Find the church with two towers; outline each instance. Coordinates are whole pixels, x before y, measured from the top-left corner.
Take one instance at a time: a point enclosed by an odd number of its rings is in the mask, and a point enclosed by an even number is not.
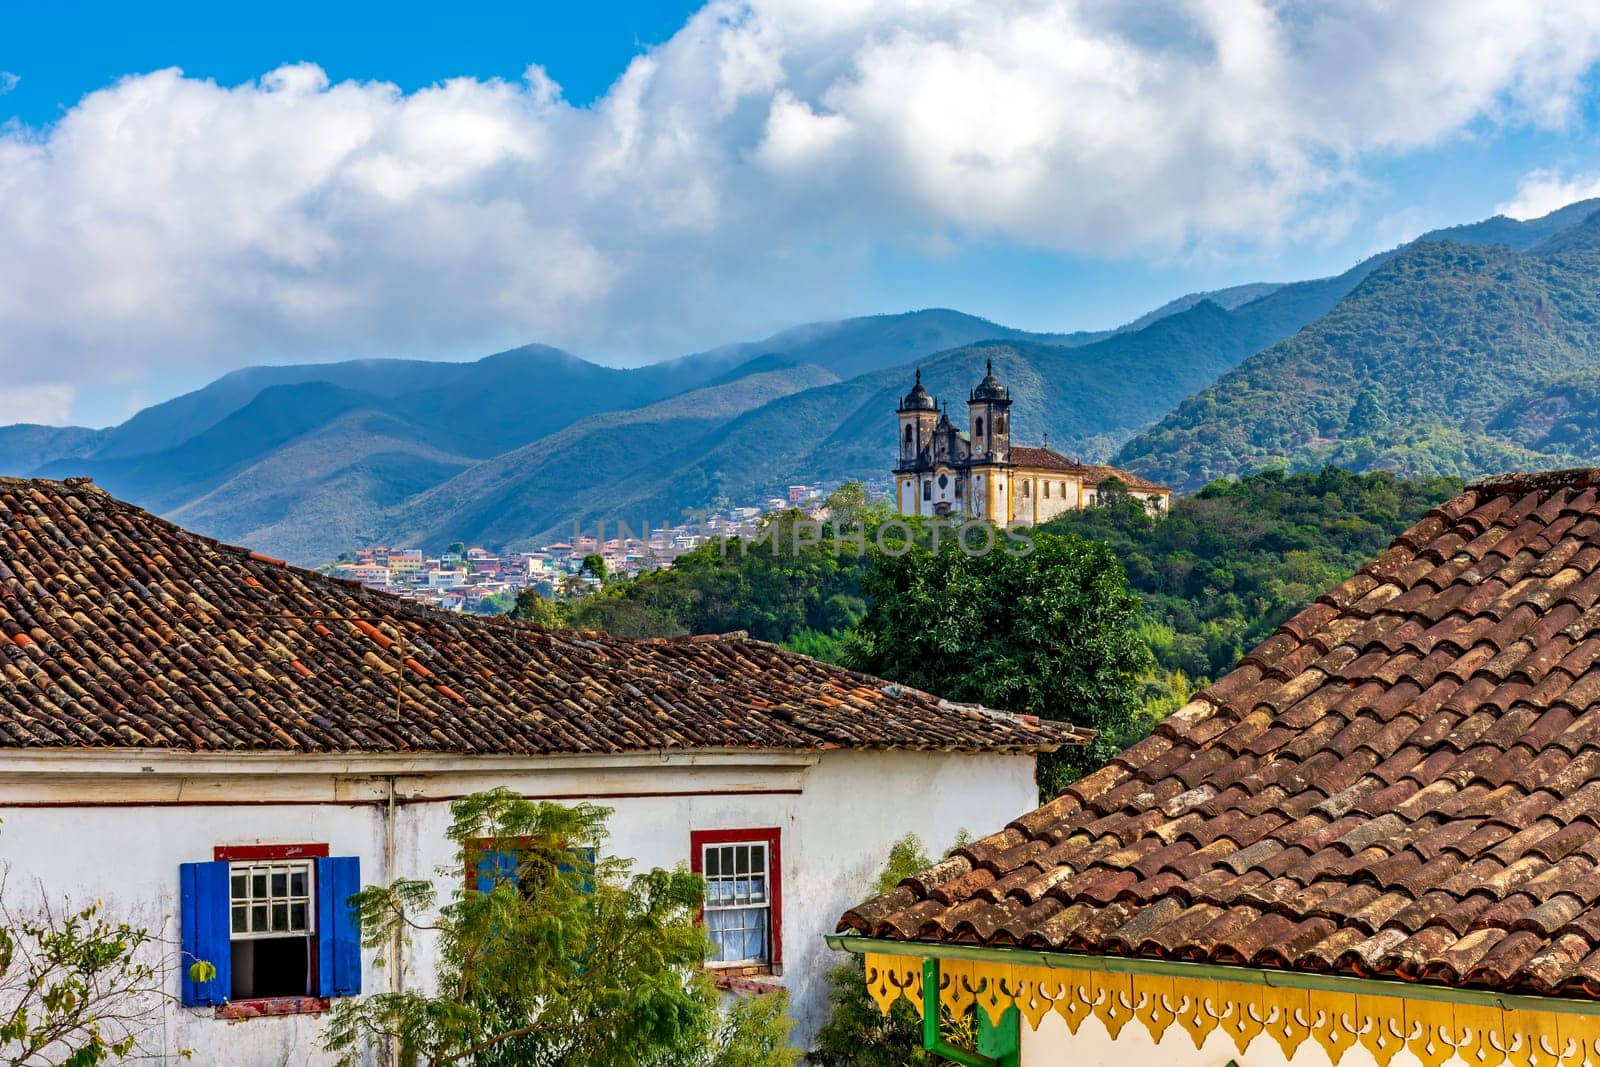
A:
[[[987,520],[1002,526],[1035,526],[1069,510],[1097,504],[1101,485],[1113,479],[1152,509],[1166,510],[1172,491],[1114,467],[1077,462],[1046,447],[1012,446],[1009,390],[995,378],[991,361],[981,382],[969,393],[967,427],[959,430],[922,383],[919,368],[914,386],[898,406],[899,461],[894,471],[898,514]]]

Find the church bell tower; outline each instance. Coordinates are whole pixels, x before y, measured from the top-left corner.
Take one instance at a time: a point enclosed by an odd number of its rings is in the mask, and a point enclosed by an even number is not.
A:
[[[902,400],[897,412],[899,417],[900,467],[906,469],[915,466],[922,451],[931,444],[938,415],[937,405],[934,398],[921,383],[920,367],[917,371],[913,388]]]
[[[969,433],[974,461],[980,463],[1009,463],[1009,410],[1011,403],[1008,391],[993,375],[992,360],[986,363],[986,376],[969,395]]]

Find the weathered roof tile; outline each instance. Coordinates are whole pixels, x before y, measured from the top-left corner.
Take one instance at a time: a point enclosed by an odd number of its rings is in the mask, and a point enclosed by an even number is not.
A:
[[[245,751],[497,754],[610,753],[641,750],[887,748],[1026,751],[1084,739],[1069,727],[952,704],[735,635],[647,642],[443,613],[191,534],[77,479],[64,482],[0,478],[0,634],[0,746]]]
[[[1124,805],[1093,820],[1107,846],[1091,848],[1091,839],[1045,853],[1033,881],[1061,903],[1032,930],[1002,929],[1033,948],[1159,956],[1576,996],[1600,994],[1600,470],[1511,477],[1481,484],[1426,516],[1362,572],[1325,594],[1142,742],[1067,794],[1096,805],[1114,794]],[[891,910],[852,911],[842,927],[896,938],[926,901],[896,896]],[[1049,805],[1012,824],[1035,838],[1072,823],[1072,807],[1054,814]],[[1051,879],[1051,863],[1072,874]]]

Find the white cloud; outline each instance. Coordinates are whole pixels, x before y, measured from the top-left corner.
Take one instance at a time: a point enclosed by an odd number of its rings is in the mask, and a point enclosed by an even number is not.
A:
[[[1537,169],[1528,173],[1519,181],[1517,190],[1512,199],[1497,206],[1496,212],[1517,219],[1536,218],[1573,202],[1600,196],[1600,171],[1567,176],[1556,170]]]
[[[0,95],[4,95],[9,93],[14,90],[20,81],[20,77],[15,73],[8,71],[0,70]]]
[[[1600,8],[1561,2],[1276,3],[1187,0],[1132,6],[1113,0],[751,0],[713,0],[669,42],[636,59],[600,102],[576,109],[537,65],[519,83],[457,79],[407,95],[384,83],[332,83],[313,65],[288,66],[234,88],[158,70],[88,95],[47,130],[0,129],[0,368],[18,385],[142,379],[158,363],[224,368],[245,361],[372,354],[473,353],[532,338],[592,351],[667,356],[698,340],[836,308],[871,252],[998,242],[1097,256],[1172,256],[1331,238],[1354,218],[1369,161],[1504,127],[1572,123],[1583,77],[1600,55]]]
[[[69,423],[76,391],[72,386],[58,383],[32,386],[10,386],[0,391],[0,425],[27,423],[50,425],[61,425]]]

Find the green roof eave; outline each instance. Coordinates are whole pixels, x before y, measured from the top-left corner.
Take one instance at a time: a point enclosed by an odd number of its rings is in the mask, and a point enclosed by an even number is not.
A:
[[[1276,987],[1496,1007],[1505,1010],[1538,1011],[1594,1016],[1600,1014],[1600,1000],[1513,993],[1491,990],[1234,965],[1059,952],[1022,948],[879,939],[850,934],[824,935],[829,948],[861,954],[869,952],[929,959],[962,960],[1023,966],[1220,981]]]

